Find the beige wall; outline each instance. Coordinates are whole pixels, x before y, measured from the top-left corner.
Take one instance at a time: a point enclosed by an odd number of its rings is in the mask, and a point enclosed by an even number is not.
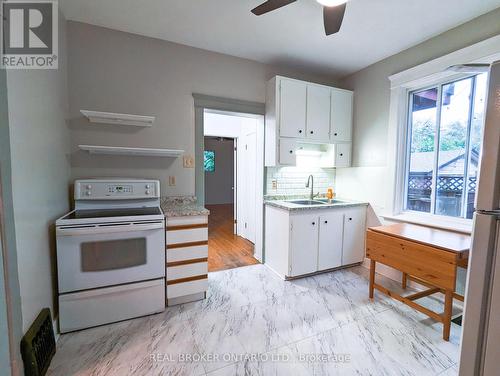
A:
[[[67,211],[69,207],[68,187],[70,172],[68,156],[69,148],[69,130],[65,121],[68,111],[67,101],[65,20],[61,18],[59,22],[60,28],[59,51],[59,70],[9,70],[7,76],[13,200],[17,250],[17,258],[22,311],[23,331],[27,330],[42,308],[50,307],[54,316],[55,286],[55,237],[53,226],[56,219]]]
[[[479,17],[454,29],[448,31],[416,46],[374,64],[354,74],[344,78],[340,82],[340,86],[347,89],[354,90],[354,117],[353,168],[343,169],[337,169],[337,189],[340,195],[362,200],[368,200],[377,209],[381,210],[385,204],[387,183],[386,174],[386,164],[393,162],[386,160],[388,147],[387,142],[390,96],[389,76],[396,73],[473,44],[493,36],[500,34],[500,8],[494,11]]]
[[[195,194],[195,170],[182,167],[182,158],[176,159],[100,156],[90,156],[77,149],[77,144],[86,144],[184,149],[188,155],[194,155],[194,110],[192,92],[249,101],[265,102],[265,82],[276,74],[295,77],[326,84],[333,84],[328,78],[309,75],[251,61],[159,40],[75,22],[69,22],[69,88],[72,148],[71,162],[73,178],[101,176],[118,176],[160,178],[162,185],[162,193],[166,195]],[[80,109],[96,110],[157,116],[153,127],[145,128],[105,125],[90,125],[80,114]],[[175,176],[178,184],[174,187],[167,186],[168,176]]]

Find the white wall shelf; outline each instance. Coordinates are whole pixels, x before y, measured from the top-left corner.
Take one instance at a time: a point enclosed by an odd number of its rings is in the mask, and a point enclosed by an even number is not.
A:
[[[155,116],[147,116],[115,113],[84,110],[79,111],[92,123],[108,124],[121,125],[128,125],[144,127],[148,127],[152,126],[155,120]]]
[[[184,153],[184,150],[167,149],[147,148],[123,147],[108,146],[88,145],[78,145],[79,149],[87,151],[91,154],[121,155],[134,156],[161,157],[165,157],[176,158],[180,156]]]

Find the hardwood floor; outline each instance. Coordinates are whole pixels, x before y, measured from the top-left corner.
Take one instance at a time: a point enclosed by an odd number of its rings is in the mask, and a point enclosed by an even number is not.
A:
[[[208,230],[209,228],[209,245],[208,266],[209,272],[240,267],[260,263],[253,256],[254,246],[251,242],[239,236],[235,235],[233,230],[234,222],[234,214],[233,204],[222,204],[220,205],[205,205],[210,211]]]

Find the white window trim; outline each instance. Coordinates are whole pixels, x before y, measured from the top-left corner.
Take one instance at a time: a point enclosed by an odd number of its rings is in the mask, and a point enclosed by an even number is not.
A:
[[[472,228],[472,220],[468,219],[441,216],[433,214],[409,212],[404,212],[404,196],[406,165],[406,156],[408,109],[408,96],[411,91],[448,81],[459,79],[470,75],[447,71],[447,67],[458,64],[471,63],[491,63],[500,59],[500,34],[473,45],[396,74],[389,77],[391,86],[388,137],[388,145],[394,145],[388,148],[388,177],[389,188],[387,192],[385,211],[382,216],[389,220],[401,221],[429,225],[435,227],[451,229],[466,232],[470,232]]]

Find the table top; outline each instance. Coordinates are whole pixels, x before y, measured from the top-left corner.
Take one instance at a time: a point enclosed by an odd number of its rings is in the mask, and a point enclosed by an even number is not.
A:
[[[411,241],[452,252],[461,254],[469,252],[471,241],[470,235],[460,233],[456,232],[416,225],[415,224],[400,223],[386,226],[369,227],[369,230]]]

